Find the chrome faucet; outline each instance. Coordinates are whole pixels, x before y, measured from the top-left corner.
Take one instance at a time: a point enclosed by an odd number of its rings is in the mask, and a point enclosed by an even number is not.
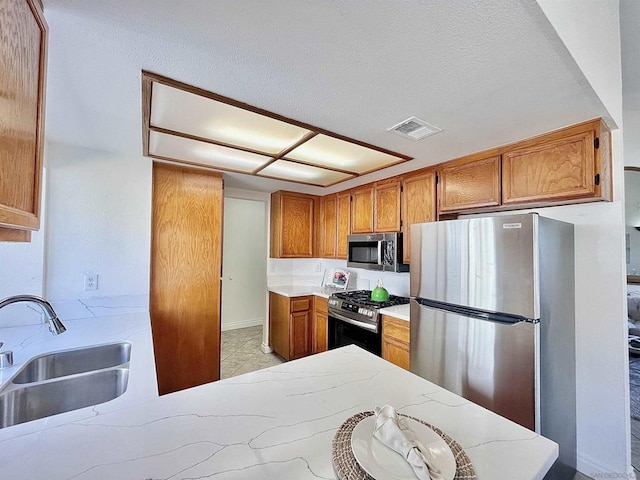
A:
[[[48,301],[40,297],[33,295],[24,294],[22,295],[16,295],[0,300],[0,309],[11,304],[21,302],[30,302],[38,304],[46,314],[49,317],[44,321],[49,323],[49,330],[54,336],[65,332],[66,328],[59,319],[54,309]]]

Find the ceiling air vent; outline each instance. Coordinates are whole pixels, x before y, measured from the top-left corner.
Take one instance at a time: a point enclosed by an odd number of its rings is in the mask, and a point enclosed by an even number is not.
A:
[[[443,130],[416,117],[411,117],[388,129],[388,131],[413,140],[418,140],[442,131]]]

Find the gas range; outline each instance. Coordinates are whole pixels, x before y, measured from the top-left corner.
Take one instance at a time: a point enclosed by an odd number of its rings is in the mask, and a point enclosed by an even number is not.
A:
[[[376,333],[380,331],[380,309],[409,303],[410,298],[390,295],[389,300],[384,302],[378,302],[371,300],[371,291],[367,290],[356,290],[358,291],[336,292],[330,296],[328,302],[328,314],[332,317],[371,331]]]

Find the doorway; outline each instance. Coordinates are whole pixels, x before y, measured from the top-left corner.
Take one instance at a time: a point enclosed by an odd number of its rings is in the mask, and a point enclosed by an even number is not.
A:
[[[224,208],[223,261],[222,298],[222,314],[221,375],[222,379],[257,370],[280,363],[279,358],[273,354],[265,354],[261,348],[264,335],[266,313],[267,263],[268,203],[262,200],[225,196]]]

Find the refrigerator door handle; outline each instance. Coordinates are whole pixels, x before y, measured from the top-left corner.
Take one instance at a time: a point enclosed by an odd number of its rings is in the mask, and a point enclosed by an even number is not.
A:
[[[475,309],[433,300],[420,298],[413,298],[417,303],[423,306],[474,318],[477,318],[482,320],[505,324],[513,324],[521,322],[535,323],[539,323],[539,319],[530,319],[521,316],[498,312],[488,312]]]

